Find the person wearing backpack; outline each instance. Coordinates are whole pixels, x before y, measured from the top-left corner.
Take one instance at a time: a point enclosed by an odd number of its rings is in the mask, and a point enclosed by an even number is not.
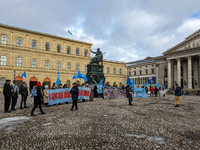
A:
[[[178,84],[176,84],[176,88],[174,88],[175,93],[174,93],[177,105],[176,103],[175,107],[179,107],[179,99],[181,95],[181,87],[178,86]]]
[[[32,90],[32,95],[34,98],[34,106],[32,110],[30,115],[33,116],[35,116],[34,112],[38,105],[39,105],[39,107],[41,114],[45,114],[42,109],[42,99],[41,101],[42,97],[41,90],[40,88],[41,84],[42,83],[38,82],[36,84],[37,87],[36,88]],[[35,94],[35,90],[37,90],[37,94]]]

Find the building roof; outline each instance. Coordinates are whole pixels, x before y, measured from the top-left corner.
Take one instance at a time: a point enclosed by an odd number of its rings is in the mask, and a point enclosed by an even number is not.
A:
[[[3,28],[5,28],[13,30],[17,30],[23,32],[35,34],[43,36],[48,36],[46,37],[54,38],[67,41],[72,42],[80,43],[83,44],[90,45],[90,46],[94,44],[90,43],[89,43],[81,41],[71,39],[57,36],[56,35],[52,35],[45,33],[43,33],[36,31],[25,29],[11,26],[2,24],[0,22],[0,27]]]

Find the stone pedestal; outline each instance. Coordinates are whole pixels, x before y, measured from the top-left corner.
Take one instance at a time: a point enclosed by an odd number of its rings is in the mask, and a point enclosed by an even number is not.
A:
[[[87,83],[91,85],[92,84],[99,84],[101,78],[102,82],[106,81],[105,80],[105,77],[103,71],[103,65],[95,64],[88,64],[87,67],[87,74],[86,74],[88,81]]]

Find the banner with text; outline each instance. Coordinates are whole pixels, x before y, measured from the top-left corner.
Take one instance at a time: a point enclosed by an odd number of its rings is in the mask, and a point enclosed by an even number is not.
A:
[[[67,102],[72,101],[70,92],[71,88],[63,88],[65,89],[61,89],[49,90],[47,91],[48,99],[48,103],[49,105],[53,105],[55,104]],[[78,99],[82,99],[89,100],[89,98],[91,90],[90,88],[79,87]]]
[[[106,99],[119,99],[117,98],[121,99],[126,98],[126,90],[125,89],[115,88],[104,88],[103,91],[103,98]]]

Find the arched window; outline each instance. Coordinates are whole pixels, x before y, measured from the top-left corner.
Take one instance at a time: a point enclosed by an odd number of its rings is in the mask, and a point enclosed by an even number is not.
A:
[[[58,43],[57,48],[57,52],[60,53],[61,53],[61,47]]]
[[[45,62],[45,69],[50,69],[50,62],[51,61],[47,60]]]
[[[77,80],[76,83],[77,85],[80,84],[79,80]]]
[[[87,71],[87,65],[85,65],[84,70],[86,73]]]
[[[71,64],[69,63],[67,63],[67,71],[70,71],[71,69]]]
[[[68,84],[70,88],[71,84],[70,80],[67,80],[66,84],[67,82],[67,86]]]
[[[32,59],[32,68],[36,68],[36,59]]]
[[[120,67],[119,71],[119,75],[122,75],[122,69]]]
[[[109,67],[107,67],[107,74],[109,74]]]
[[[71,54],[71,47],[69,45],[67,48],[67,54]]]
[[[78,65],[80,64],[76,64],[76,71],[79,71],[80,66]]]
[[[88,55],[88,50],[86,48],[85,53],[85,57],[89,56]]]
[[[2,77],[0,79],[0,88],[3,88],[6,81],[6,78]]]
[[[23,38],[19,37],[17,39],[17,46],[22,47],[22,39]]]
[[[57,70],[61,70],[61,62],[57,62]]]
[[[122,87],[122,83],[120,81],[119,86],[120,87]]]
[[[79,48],[77,48],[76,51],[76,55],[79,56]]]
[[[3,34],[2,36],[1,34],[1,44],[7,44],[7,36]]]
[[[116,74],[116,68],[113,68],[113,74]]]
[[[37,41],[36,40],[32,40],[32,49],[36,49],[37,47]]]
[[[49,51],[50,49],[50,44],[47,42],[46,41],[45,47],[46,51]]]
[[[2,55],[1,58],[1,65],[6,66],[7,64],[7,57],[4,55]]]
[[[22,58],[21,57],[17,57],[16,61],[16,65],[17,67],[21,67],[22,65]]]
[[[116,84],[116,82],[114,82],[113,85],[114,87]]]

